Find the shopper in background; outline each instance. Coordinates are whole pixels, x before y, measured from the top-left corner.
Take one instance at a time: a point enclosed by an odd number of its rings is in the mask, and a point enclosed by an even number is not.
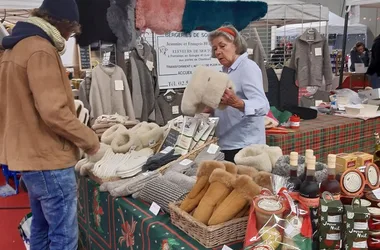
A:
[[[235,155],[243,148],[252,144],[266,144],[264,118],[269,111],[269,104],[264,91],[262,75],[261,71],[257,64],[248,58],[247,47],[245,40],[234,27],[230,26],[224,26],[214,31],[209,34],[209,40],[211,44],[213,57],[216,57],[223,66],[223,71],[229,75],[235,86],[235,92],[229,89],[226,90],[222,98],[221,103],[229,106],[224,110],[204,110],[208,112],[213,112],[215,116],[220,118],[219,124],[217,130],[217,135],[219,139],[219,145],[224,153],[227,161],[234,162]]]
[[[65,41],[74,33],[79,31],[79,15],[75,0],[45,0],[39,9],[33,11],[32,16],[25,21],[17,23],[11,35],[3,39],[2,44],[6,50],[1,58],[0,69],[0,163],[8,165],[11,170],[22,172],[22,177],[27,187],[33,216],[31,228],[30,250],[76,250],[78,243],[77,205],[77,185],[73,166],[77,163],[79,152],[78,147],[91,155],[96,153],[99,148],[99,141],[94,132],[79,121],[76,116],[72,90],[60,57],[65,50]]]
[[[370,62],[369,51],[362,42],[358,42],[353,48],[350,53],[351,60],[351,64],[350,68],[351,72],[355,72],[355,64],[360,63],[364,64],[365,67],[368,67]]]
[[[373,89],[374,88],[379,88],[380,86],[380,34],[374,41],[371,52],[371,61],[367,71],[367,74],[371,76],[371,81]]]

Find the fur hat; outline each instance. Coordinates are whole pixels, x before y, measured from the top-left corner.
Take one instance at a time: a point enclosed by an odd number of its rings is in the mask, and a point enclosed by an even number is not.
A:
[[[234,90],[234,85],[226,73],[218,72],[213,69],[202,66],[198,66],[195,70],[188,85],[187,86],[184,92],[181,107],[182,113],[186,115],[192,116],[198,113],[201,113],[205,107],[209,107],[215,109],[219,108],[222,109],[226,107],[224,105],[220,105],[221,99],[226,89],[230,88]]]

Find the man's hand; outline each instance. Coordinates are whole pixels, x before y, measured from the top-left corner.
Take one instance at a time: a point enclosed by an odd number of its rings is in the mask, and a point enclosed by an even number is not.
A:
[[[96,147],[86,152],[87,154],[91,156],[96,154],[98,152],[100,148],[100,143],[98,143]]]
[[[236,108],[243,112],[245,107],[245,105],[244,101],[237,96],[231,89],[226,89],[223,96],[222,95],[221,104],[222,104]]]

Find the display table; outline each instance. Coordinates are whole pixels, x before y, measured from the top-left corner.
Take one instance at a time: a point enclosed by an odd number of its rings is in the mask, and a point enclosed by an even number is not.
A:
[[[317,118],[312,120],[301,121],[301,125],[297,132],[293,133],[277,135],[267,135],[267,144],[271,146],[278,146],[282,148],[284,154],[288,154],[292,151],[296,151],[303,155],[306,149],[313,149],[317,159],[323,162],[326,162],[328,154],[332,153],[353,152],[357,151],[372,152],[375,144],[374,135],[373,135],[375,131],[380,131],[380,118],[371,119],[366,121],[336,116],[319,114]]]
[[[113,250],[123,249],[160,250],[188,249],[197,250],[205,248],[170,223],[170,218],[168,214],[161,213],[155,217],[149,210],[149,205],[141,201],[126,197],[118,198],[114,198],[107,192],[99,192],[99,185],[92,180],[82,177],[78,177],[78,213],[80,237],[80,244],[86,249],[96,250],[100,249]],[[242,249],[242,242],[235,242],[229,245],[234,250]],[[224,246],[222,246],[214,249],[220,249]]]

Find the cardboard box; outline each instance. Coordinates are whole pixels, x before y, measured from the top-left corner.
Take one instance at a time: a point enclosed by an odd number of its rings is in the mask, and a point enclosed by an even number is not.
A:
[[[344,216],[344,221],[345,229],[343,233],[344,237],[344,249],[348,250],[349,249],[355,248],[364,249],[362,250],[368,249],[367,241],[369,234],[368,220],[370,219],[370,214],[367,207],[363,207],[356,205],[355,206],[349,205],[344,206],[345,211]]]
[[[324,192],[323,197],[320,201],[320,206],[319,229],[319,250],[337,250],[341,249],[342,245],[342,232],[344,229],[343,224],[343,220],[344,208],[342,202],[339,200],[328,200],[328,194],[326,197]]]
[[[351,168],[355,168],[357,164],[357,156],[350,154],[345,153],[341,153],[336,155],[336,172],[337,174],[341,174],[345,172],[347,169]]]
[[[357,157],[356,168],[363,166],[364,166],[368,163],[373,163],[374,159],[373,155],[363,152],[355,152],[351,154]]]

